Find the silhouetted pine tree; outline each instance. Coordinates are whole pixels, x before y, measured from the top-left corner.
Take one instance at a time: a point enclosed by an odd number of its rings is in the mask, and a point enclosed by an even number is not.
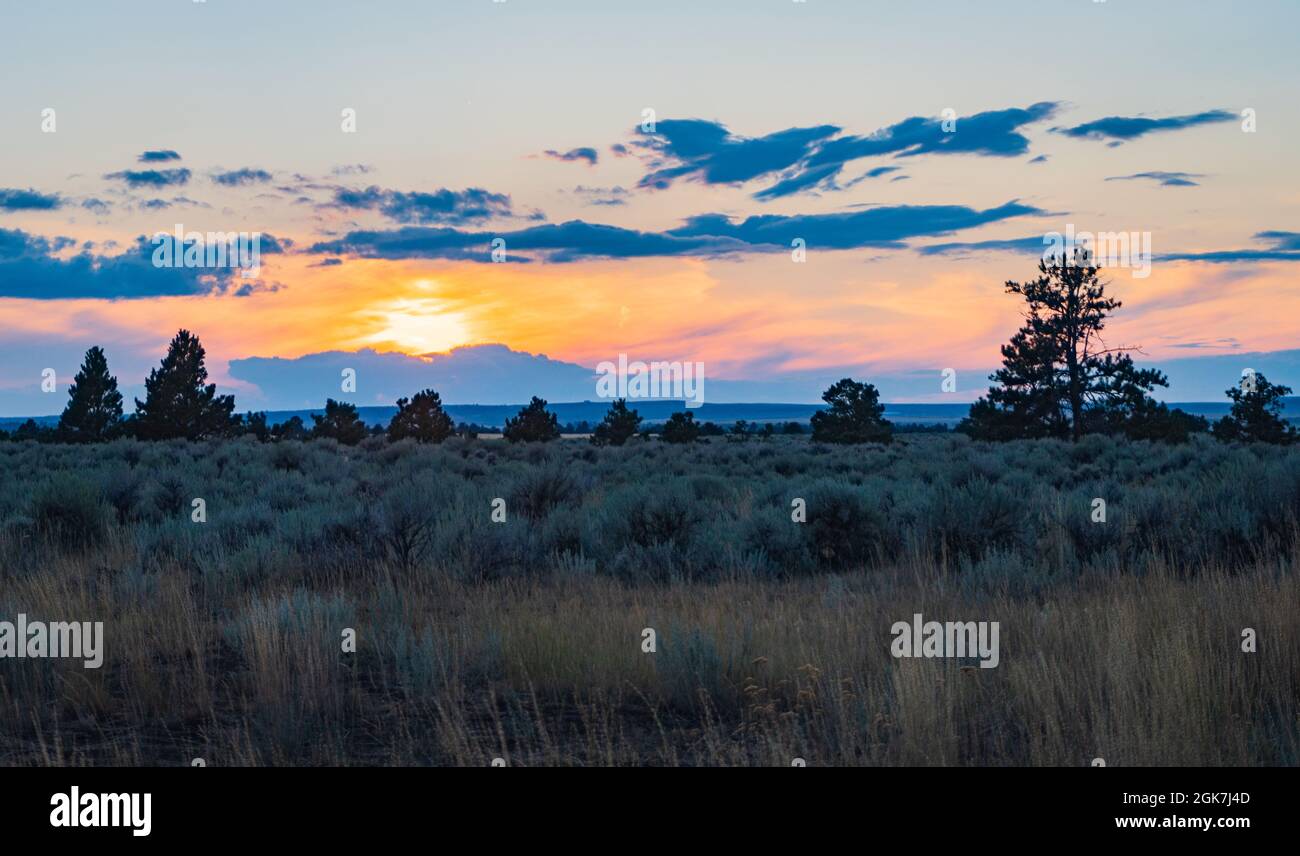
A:
[[[146,398],[144,402],[136,399],[136,412],[132,427],[138,437],[149,440],[180,438],[196,440],[227,436],[238,430],[238,420],[233,415],[235,403],[232,395],[217,396],[215,384],[208,384],[204,350],[197,337],[182,329],[173,339],[159,368],[152,370],[145,382]]]
[[[122,420],[123,398],[119,391],[116,378],[110,375],[106,358],[102,349],[96,346],[89,349],[69,391],[69,401],[60,418],[58,429],[61,438],[70,442],[95,442],[107,440]]]
[[[1076,250],[1072,261],[1054,257],[1039,261],[1040,278],[1023,283],[1007,281],[1006,291],[1025,300],[1024,325],[1002,349],[1003,367],[989,378],[998,384],[974,405],[960,429],[980,439],[1012,439],[1022,437],[1070,437],[1076,440],[1086,431],[1129,431],[1129,422],[1152,412],[1149,392],[1156,386],[1168,386],[1165,376],[1157,370],[1136,368],[1126,348],[1108,348],[1100,336],[1107,317],[1123,303],[1108,296],[1087,251]]]

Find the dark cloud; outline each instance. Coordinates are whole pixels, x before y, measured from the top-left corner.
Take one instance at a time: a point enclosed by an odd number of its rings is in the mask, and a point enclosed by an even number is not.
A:
[[[168,242],[175,251],[177,244],[172,235],[162,235],[160,242],[142,235],[123,253],[111,256],[94,254],[88,244],[74,255],[63,257],[58,253],[75,245],[70,237],[49,239],[17,230],[0,229],[0,298],[49,299],[123,299],[220,293],[242,296],[276,288],[254,280],[245,280],[239,270],[231,268],[158,267],[154,263],[155,249]],[[259,253],[266,255],[282,253],[288,242],[263,234]]]
[[[1238,117],[1232,111],[1218,109],[1195,114],[1157,119],[1142,117],[1109,117],[1071,127],[1058,127],[1050,130],[1075,138],[1103,140],[1122,142],[1139,138],[1150,133],[1173,131],[1215,123],[1233,121]]]
[[[45,194],[32,189],[0,188],[0,211],[41,210],[52,210],[60,208],[65,202],[58,194]]]
[[[994,240],[966,243],[955,242],[934,244],[917,247],[916,251],[923,256],[935,256],[939,255],[964,257],[983,252],[1008,252],[1041,255],[1048,245],[1042,234],[1023,238]]]
[[[841,135],[842,128],[832,125],[788,129],[758,138],[737,137],[720,123],[699,119],[658,121],[654,133],[646,132],[634,144],[652,157],[639,187],[662,190],[681,178],[712,184],[738,184],[761,178],[776,181],[753,195],[756,199],[769,200],[814,190],[843,190],[866,177],[878,177],[869,173],[840,187],[835,180],[848,162],[864,158],[888,156],[908,157],[926,154],[967,154],[998,157],[1018,156],[1028,151],[1029,141],[1019,130],[1024,126],[1050,118],[1058,110],[1059,102],[1040,102],[1025,108],[1010,108],[955,118],[949,127],[941,117],[911,117],[866,136]]]
[[[173,150],[152,150],[144,152],[138,156],[138,161],[144,163],[166,162],[171,161],[181,160],[179,153]]]
[[[214,173],[211,177],[215,183],[229,187],[235,187],[258,183],[265,183],[272,180],[272,175],[264,170],[252,168],[243,168],[241,169]]]
[[[371,165],[357,163],[359,164],[348,164],[336,166],[331,169],[331,174],[338,177],[369,174],[374,169]]]
[[[572,149],[566,152],[560,152],[556,150],[546,150],[543,154],[550,158],[568,162],[579,161],[584,161],[591,165],[595,165],[598,160],[598,154],[596,148],[586,147],[582,147]]]
[[[1027,162],[1030,164],[1039,164],[1048,162],[1049,158],[1047,155],[1038,155]]]
[[[1245,249],[1190,253],[1167,254],[1158,258],[1164,261],[1195,261],[1215,263],[1287,261],[1300,261],[1300,233],[1285,231],[1270,230],[1257,233],[1253,236],[1256,240],[1270,244],[1266,249]]]
[[[327,206],[342,209],[377,210],[384,216],[398,223],[422,225],[437,224],[458,225],[514,215],[510,195],[493,193],[477,187],[455,192],[445,188],[430,193],[393,191],[372,186],[361,190],[337,188],[332,202]]]
[[[652,170],[640,180],[639,186],[648,189],[665,189],[678,178],[687,177],[709,184],[737,184],[793,167],[806,159],[817,144],[838,133],[842,129],[832,125],[789,129],[757,138],[735,136],[721,123],[698,119],[657,121],[654,133],[646,132],[632,144],[655,156],[650,165]]]
[[[182,186],[188,183],[192,174],[188,168],[178,168],[166,170],[121,171],[104,175],[104,179],[124,181],[129,187],[155,187]]]
[[[1179,187],[1200,186],[1194,179],[1205,177],[1201,174],[1182,172],[1150,171],[1121,176],[1109,177],[1105,181],[1116,181],[1149,180],[1157,182],[1162,186],[1175,186]]]
[[[435,258],[489,261],[493,239],[502,238],[508,260],[564,262],[595,258],[623,258],[681,256],[711,257],[746,253],[787,251],[797,237],[811,249],[899,248],[910,238],[942,235],[1016,217],[1041,215],[1042,210],[1014,202],[983,211],[954,205],[884,207],[834,214],[783,216],[772,215],[754,216],[737,221],[719,213],[693,217],[680,227],[663,232],[646,232],[576,220],[505,232],[468,232],[447,228],[407,228],[391,231],[354,231],[338,239],[317,243],[309,251],[334,255],[350,254],[370,258]]]
[[[1253,236],[1258,240],[1265,241],[1272,243],[1275,249],[1300,251],[1300,233],[1295,232],[1271,230],[1257,233]]]

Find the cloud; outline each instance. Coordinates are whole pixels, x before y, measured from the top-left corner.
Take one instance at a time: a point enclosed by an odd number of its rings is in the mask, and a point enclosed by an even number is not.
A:
[[[767,188],[761,190],[752,195],[759,200],[766,200],[788,196],[801,191],[814,188],[819,185],[826,184],[837,175],[840,170],[838,164],[798,172]]]
[[[1300,233],[1273,230],[1256,233],[1253,238],[1272,245],[1263,249],[1243,249],[1188,253],[1175,253],[1156,256],[1156,261],[1195,261],[1211,263],[1290,261],[1300,261]],[[948,256],[966,256],[983,252],[1009,252],[1039,255],[1050,245],[1043,234],[1021,238],[964,243],[958,242],[934,244],[915,248],[919,254],[927,256],[943,255]]]
[[[272,180],[272,175],[264,170],[252,168],[244,168],[236,170],[214,173],[211,177],[215,183],[229,187],[235,187],[258,183],[265,183]]]
[[[184,196],[179,196],[174,199],[153,198],[141,200],[135,204],[136,210],[151,211],[158,211],[168,209],[175,206],[186,206],[204,208],[213,207],[207,203]]]
[[[458,192],[443,188],[431,193],[394,191],[371,186],[362,190],[336,188],[333,201],[327,206],[342,209],[377,210],[384,216],[398,223],[423,225],[434,224],[458,225],[513,215],[512,201],[508,194],[493,193],[480,188],[469,188]]]
[[[598,160],[598,154],[596,148],[586,147],[582,147],[572,149],[566,152],[560,152],[556,150],[546,150],[543,154],[550,158],[568,162],[579,161],[585,161],[590,165],[595,165]]]
[[[748,253],[788,251],[796,238],[803,239],[809,249],[900,248],[910,238],[942,235],[1016,217],[1044,214],[1040,209],[1014,202],[982,211],[959,205],[895,206],[831,214],[785,216],[771,215],[753,216],[737,221],[719,213],[692,217],[680,227],[662,232],[646,232],[576,220],[504,232],[468,232],[447,228],[407,228],[391,231],[354,231],[339,239],[317,243],[309,251],[332,255],[350,254],[368,258],[434,258],[489,261],[493,239],[504,239],[507,260],[565,262],[595,258],[686,257],[712,257]]]
[[[1274,243],[1275,249],[1300,251],[1300,233],[1295,232],[1271,230],[1257,233],[1253,236],[1257,239]]]
[[[1030,164],[1039,164],[1048,162],[1050,156],[1044,155],[1038,155],[1027,162]]]
[[[1175,186],[1180,187],[1199,186],[1198,182],[1192,179],[1204,178],[1204,175],[1184,172],[1149,171],[1123,176],[1108,177],[1105,181],[1153,180],[1157,182],[1162,186]]]
[[[1204,125],[1236,120],[1237,116],[1231,111],[1219,109],[1195,114],[1157,119],[1142,117],[1109,117],[1071,127],[1059,127],[1050,129],[1054,132],[1081,139],[1109,140],[1120,142],[1136,139],[1150,133],[1173,131]]]
[[[626,204],[629,191],[622,186],[604,187],[591,187],[580,185],[573,189],[573,194],[585,200],[586,204],[600,206],[620,206]]]
[[[145,236],[139,236],[134,244],[121,254],[110,256],[93,254],[87,246],[69,258],[57,255],[76,244],[74,240],[62,237],[51,239],[17,230],[0,229],[0,297],[45,300],[68,299],[122,299],[224,293],[238,296],[272,288],[259,282],[243,280],[239,271],[229,268],[154,267],[153,259],[156,242]],[[263,234],[260,251],[264,255],[283,253],[286,242]],[[176,246],[173,236],[167,235],[164,239]]]
[[[1234,337],[1225,337],[1207,341],[1195,341],[1175,343],[1169,344],[1168,347],[1179,349],[1199,350],[1206,349],[1238,349],[1242,347],[1240,341]]]
[[[57,194],[45,194],[32,189],[0,188],[0,212],[30,210],[53,210],[61,207],[64,203],[63,199]]]
[[[654,133],[643,132],[643,137],[632,144],[657,157],[651,163],[651,171],[641,179],[638,186],[645,189],[666,189],[678,178],[689,177],[707,184],[737,184],[793,167],[808,157],[818,143],[838,133],[842,129],[832,125],[788,129],[757,138],[750,138],[734,135],[720,123],[700,119],[670,120],[657,121]]]
[[[365,349],[355,352],[334,351],[310,354],[291,359],[251,357],[229,361],[230,377],[255,385],[265,399],[275,403],[305,401],[317,405],[328,396],[338,398],[338,384],[333,380],[343,368],[355,368],[373,388],[391,390],[393,398],[409,390],[437,387],[445,403],[507,404],[525,400],[536,394],[555,400],[581,400],[594,398],[596,374],[591,368],[511,349],[499,343],[457,347],[448,353],[419,356]]]
[[[150,150],[142,153],[137,157],[138,162],[146,163],[163,162],[181,160],[179,153],[173,150]]]
[[[188,168],[176,168],[178,169],[133,171],[129,170],[106,174],[104,179],[124,181],[129,187],[155,187],[182,186],[188,183],[192,174]]]
[[[359,164],[348,164],[336,166],[331,169],[331,174],[338,177],[368,174],[374,170],[372,166],[365,164],[357,163]]]
[[[1021,238],[994,240],[966,243],[955,242],[935,244],[917,247],[915,251],[924,256],[951,256],[964,257],[979,253],[992,252],[1008,252],[1041,255],[1048,245],[1043,235]]]
[[[1158,259],[1164,261],[1196,261],[1212,263],[1291,261],[1300,261],[1300,233],[1285,231],[1270,230],[1256,233],[1253,237],[1257,240],[1271,244],[1267,249],[1243,249],[1190,253],[1179,253],[1162,255]]]
[[[633,144],[651,155],[649,170],[638,185],[647,189],[664,189],[680,178],[711,184],[739,184],[760,178],[775,179],[774,183],[754,194],[754,198],[765,201],[814,190],[843,190],[866,177],[878,177],[869,173],[841,187],[834,181],[848,162],[864,158],[888,156],[909,157],[925,154],[967,154],[997,157],[1019,156],[1028,150],[1029,140],[1019,131],[1023,126],[1050,118],[1058,110],[1059,102],[1039,102],[1028,107],[989,111],[954,119],[950,126],[943,118],[913,116],[865,136],[841,135],[842,128],[832,125],[785,129],[763,137],[749,138],[733,135],[723,124],[700,119],[659,121],[653,133],[645,132]]]

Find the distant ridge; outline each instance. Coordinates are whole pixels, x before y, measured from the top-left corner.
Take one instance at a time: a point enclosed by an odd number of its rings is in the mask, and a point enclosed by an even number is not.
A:
[[[761,424],[792,422],[804,424],[823,406],[814,404],[751,403],[707,403],[692,410],[698,422],[713,422],[727,428],[740,419]],[[885,417],[898,424],[955,426],[969,411],[968,403],[886,403]],[[508,417],[514,416],[523,405],[446,405],[446,410],[455,422],[500,428]],[[609,407],[609,401],[555,402],[547,406],[562,424],[600,421]],[[646,423],[653,424],[666,421],[672,413],[687,410],[682,401],[630,401]],[[1219,402],[1169,403],[1169,405],[1213,420],[1229,414],[1230,402]],[[396,406],[359,406],[358,415],[368,425],[386,425],[396,412]],[[268,411],[268,423],[275,425],[297,416],[310,428],[312,415],[323,413],[321,409]],[[1300,397],[1293,396],[1283,400],[1289,420],[1300,422]],[[11,431],[26,421],[28,417],[0,417],[0,429]],[[30,417],[43,426],[57,424],[58,416]]]

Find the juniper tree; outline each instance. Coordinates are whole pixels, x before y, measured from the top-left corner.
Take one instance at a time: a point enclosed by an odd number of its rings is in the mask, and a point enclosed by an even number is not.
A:
[[[402,398],[397,401],[398,412],[390,422],[387,432],[390,441],[410,438],[422,443],[440,443],[454,433],[453,421],[443,408],[439,394],[430,388],[416,394],[413,399]]]
[[[1297,430],[1282,418],[1283,398],[1292,392],[1291,388],[1269,382],[1262,373],[1253,373],[1238,386],[1225,391],[1232,402],[1230,414],[1213,425],[1213,436],[1223,441],[1261,442],[1279,444],[1286,444],[1296,441]]]
[[[110,375],[106,358],[102,349],[96,345],[87,351],[82,365],[69,390],[69,400],[59,420],[58,431],[62,438],[72,442],[93,442],[105,440],[121,422],[123,411],[123,398],[119,391],[116,378]]]
[[[253,436],[260,442],[267,442],[271,437],[271,430],[268,424],[268,417],[266,412],[257,412],[249,411],[242,419],[240,425],[242,433]]]
[[[822,396],[827,408],[814,413],[811,418],[812,438],[814,442],[824,442],[848,444],[872,442],[889,443],[892,439],[892,424],[883,418],[884,405],[880,404],[878,391],[872,384],[856,382],[849,378],[844,378],[832,385]]]
[[[617,399],[611,405],[601,422],[596,427],[591,438],[592,444],[621,446],[636,434],[641,420],[637,411],[627,407],[626,399]]]
[[[672,414],[663,426],[661,438],[665,442],[677,444],[694,443],[701,432],[701,426],[695,421],[693,412],[677,412]]]
[[[521,442],[548,441],[559,438],[560,434],[557,416],[547,411],[547,402],[539,397],[534,396],[526,407],[522,408],[515,417],[507,418],[503,432],[504,438],[511,442]]]
[[[333,439],[344,445],[357,445],[367,436],[367,428],[360,419],[355,404],[327,399],[324,415],[312,413],[313,427],[311,434],[314,438]]]
[[[156,440],[178,438],[197,440],[230,435],[237,430],[238,420],[233,415],[235,403],[232,395],[217,395],[215,384],[206,384],[205,351],[197,337],[182,328],[173,339],[159,368],[152,370],[145,382],[146,401],[135,400],[136,412],[132,428],[141,439]]]

